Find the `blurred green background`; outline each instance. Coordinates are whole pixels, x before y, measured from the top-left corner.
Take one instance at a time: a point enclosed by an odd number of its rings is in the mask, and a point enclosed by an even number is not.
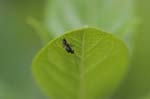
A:
[[[38,87],[34,81],[31,71],[31,66],[32,60],[37,51],[43,46],[41,39],[34,29],[28,23],[27,19],[32,16],[34,18],[44,27],[51,33],[52,32],[54,36],[58,35],[75,27],[79,27],[86,24],[103,28],[104,30],[112,33],[117,32],[119,37],[124,39],[124,36],[118,32],[125,32],[127,27],[129,32],[131,30],[126,25],[122,25],[123,27],[112,28],[114,25],[123,20],[124,24],[126,21],[130,22],[133,16],[139,19],[139,24],[137,29],[136,29],[133,37],[129,39],[125,39],[125,42],[130,46],[132,50],[130,67],[128,74],[120,87],[114,95],[112,99],[150,99],[150,38],[150,11],[150,1],[148,0],[86,0],[69,0],[74,3],[68,3],[67,0],[54,0],[50,1],[46,0],[0,0],[0,99],[45,99],[47,98]],[[78,8],[77,17],[67,17],[74,14],[65,9],[70,9],[75,6]],[[97,16],[102,13],[105,17],[105,19],[100,19]],[[87,14],[91,9],[97,11],[92,14]],[[88,7],[82,7],[85,1]],[[78,14],[82,21],[77,20]],[[99,24],[93,19],[99,19]],[[62,12],[67,19],[63,18]],[[95,9],[93,9],[94,6],[99,6]],[[91,1],[93,5],[91,7]],[[62,9],[59,13],[59,11],[62,7]],[[102,8],[108,9],[106,10],[100,8]],[[117,23],[116,20],[120,20]],[[122,8],[125,9],[118,10]],[[120,26],[120,24],[117,25]],[[124,26],[125,30],[123,28]]]

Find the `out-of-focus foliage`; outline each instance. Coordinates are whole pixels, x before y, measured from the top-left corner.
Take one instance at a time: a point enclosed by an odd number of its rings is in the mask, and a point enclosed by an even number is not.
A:
[[[131,67],[127,77],[126,76],[126,81],[125,79],[124,83],[120,89],[117,94],[118,98],[117,99],[149,99],[150,91],[150,27],[150,11],[149,13],[150,5],[150,1],[148,0],[137,0],[135,3],[137,4],[136,11],[137,15],[140,19],[140,24],[137,29],[135,38],[136,38],[135,44],[133,57],[132,58]],[[115,99],[117,98],[113,98]]]
[[[40,38],[41,41],[43,45],[50,41],[53,37],[52,33],[48,31],[48,29],[44,27],[44,25],[34,18],[32,17],[28,17],[27,22],[28,20],[28,23],[30,26],[36,33]]]
[[[39,19],[42,19],[43,15],[43,11],[44,2],[41,0],[0,0],[0,99],[44,99],[40,93],[39,89],[35,85],[33,79],[31,75],[31,64],[32,58],[35,53],[39,48],[42,44],[39,42],[39,38],[36,35],[26,24],[26,18],[29,16],[33,16]]]

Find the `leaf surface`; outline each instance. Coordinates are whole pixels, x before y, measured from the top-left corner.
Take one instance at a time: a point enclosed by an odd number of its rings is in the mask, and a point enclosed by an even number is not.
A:
[[[33,62],[33,72],[38,82],[49,96],[53,99],[104,99],[110,96],[114,91],[122,79],[127,69],[128,56],[128,52],[126,47],[123,42],[110,34],[104,32],[95,28],[87,27],[83,28],[66,33],[52,41],[45,47],[40,51],[36,57]],[[68,53],[65,48],[67,46],[62,44],[62,40],[65,38],[66,40],[68,45],[74,50],[74,54]]]

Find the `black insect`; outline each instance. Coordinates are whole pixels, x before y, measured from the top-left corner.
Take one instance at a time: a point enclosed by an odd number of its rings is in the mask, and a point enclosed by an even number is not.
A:
[[[65,38],[62,40],[63,46],[64,44],[65,50],[69,53],[74,54],[74,51],[68,43],[66,39]]]

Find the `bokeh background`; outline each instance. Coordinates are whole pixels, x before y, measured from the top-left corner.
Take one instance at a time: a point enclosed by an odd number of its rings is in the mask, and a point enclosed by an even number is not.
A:
[[[114,93],[113,99],[150,99],[150,11],[150,0],[0,0],[0,99],[47,99],[46,95],[44,94],[36,84],[32,76],[31,67],[32,60],[37,51],[49,40],[41,41],[44,37],[38,32],[45,32],[49,33],[50,37],[58,35],[73,28],[79,27],[86,24],[88,25],[100,27],[106,31],[114,33],[116,31],[116,35],[125,41],[130,50],[131,55],[131,60],[128,73],[125,79],[115,94]],[[75,15],[72,9],[74,7],[78,9]],[[126,35],[118,33],[122,32],[128,32]],[[86,3],[86,7],[82,6]],[[103,18],[99,20],[99,16]],[[122,26],[121,22],[125,23]],[[88,13],[91,11],[92,13]]]

